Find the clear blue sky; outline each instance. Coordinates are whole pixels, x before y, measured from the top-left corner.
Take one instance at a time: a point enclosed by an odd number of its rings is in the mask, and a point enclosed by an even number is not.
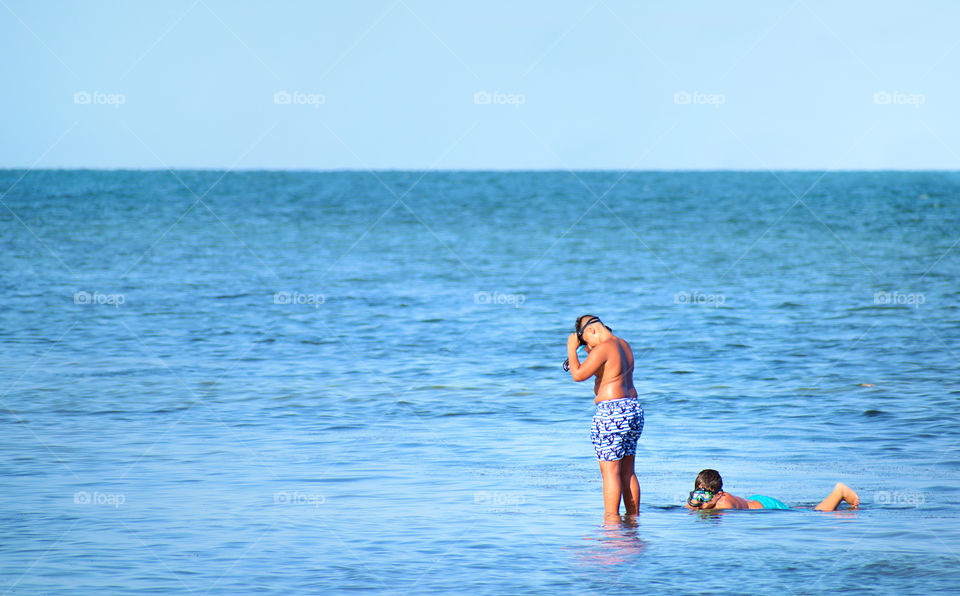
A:
[[[100,2],[0,0],[0,36],[3,84],[0,96],[0,167],[319,169],[357,168],[520,169],[532,168],[635,169],[957,169],[960,165],[959,2],[865,2],[789,1],[659,3],[619,1],[467,2],[400,0],[341,2],[270,2],[186,0]],[[277,92],[289,92],[291,103],[276,103]],[[480,91],[490,93],[490,103],[477,103]]]

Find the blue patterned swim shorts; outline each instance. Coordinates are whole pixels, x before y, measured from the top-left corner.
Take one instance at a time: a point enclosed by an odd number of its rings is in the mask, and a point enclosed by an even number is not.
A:
[[[597,409],[592,421],[591,438],[598,460],[605,461],[612,461],[621,459],[626,456],[635,455],[637,441],[642,432],[644,421],[643,410],[637,398],[628,397],[621,399],[602,401],[597,404]]]

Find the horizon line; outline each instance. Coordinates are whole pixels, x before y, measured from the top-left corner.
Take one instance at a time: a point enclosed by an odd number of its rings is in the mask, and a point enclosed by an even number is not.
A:
[[[855,168],[848,169],[792,168],[650,168],[643,169],[627,168],[399,168],[395,167],[373,168],[228,168],[206,167],[151,167],[147,168],[131,167],[82,167],[46,167],[42,168],[20,167],[0,167],[0,172],[13,172],[86,171],[109,172],[157,172],[180,171],[242,173],[261,172],[320,173],[375,172],[513,172],[518,173],[527,172],[546,173],[559,172],[563,173],[578,172],[613,173],[635,172],[640,173],[697,173],[737,172],[742,173],[789,172],[832,173],[895,172],[928,172],[949,173],[960,172],[960,169],[928,168]]]

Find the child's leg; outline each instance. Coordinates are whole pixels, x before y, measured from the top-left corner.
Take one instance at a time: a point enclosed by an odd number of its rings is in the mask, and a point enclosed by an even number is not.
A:
[[[631,455],[624,457],[621,461],[619,473],[623,500],[626,515],[637,515],[640,496],[640,491],[637,477],[636,477],[634,468],[635,456]]]
[[[814,509],[824,511],[834,511],[841,501],[846,501],[851,508],[857,508],[859,504],[859,498],[857,493],[844,484],[838,482],[831,493],[820,503]]]
[[[605,516],[619,516],[619,508],[621,497],[621,487],[620,472],[621,460],[605,461],[599,460],[603,482],[603,492],[605,512]]]

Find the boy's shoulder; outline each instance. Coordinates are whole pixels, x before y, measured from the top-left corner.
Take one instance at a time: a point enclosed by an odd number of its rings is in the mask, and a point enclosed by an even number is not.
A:
[[[726,492],[723,492],[717,503],[716,508],[733,509],[741,509],[750,508],[746,500]]]

